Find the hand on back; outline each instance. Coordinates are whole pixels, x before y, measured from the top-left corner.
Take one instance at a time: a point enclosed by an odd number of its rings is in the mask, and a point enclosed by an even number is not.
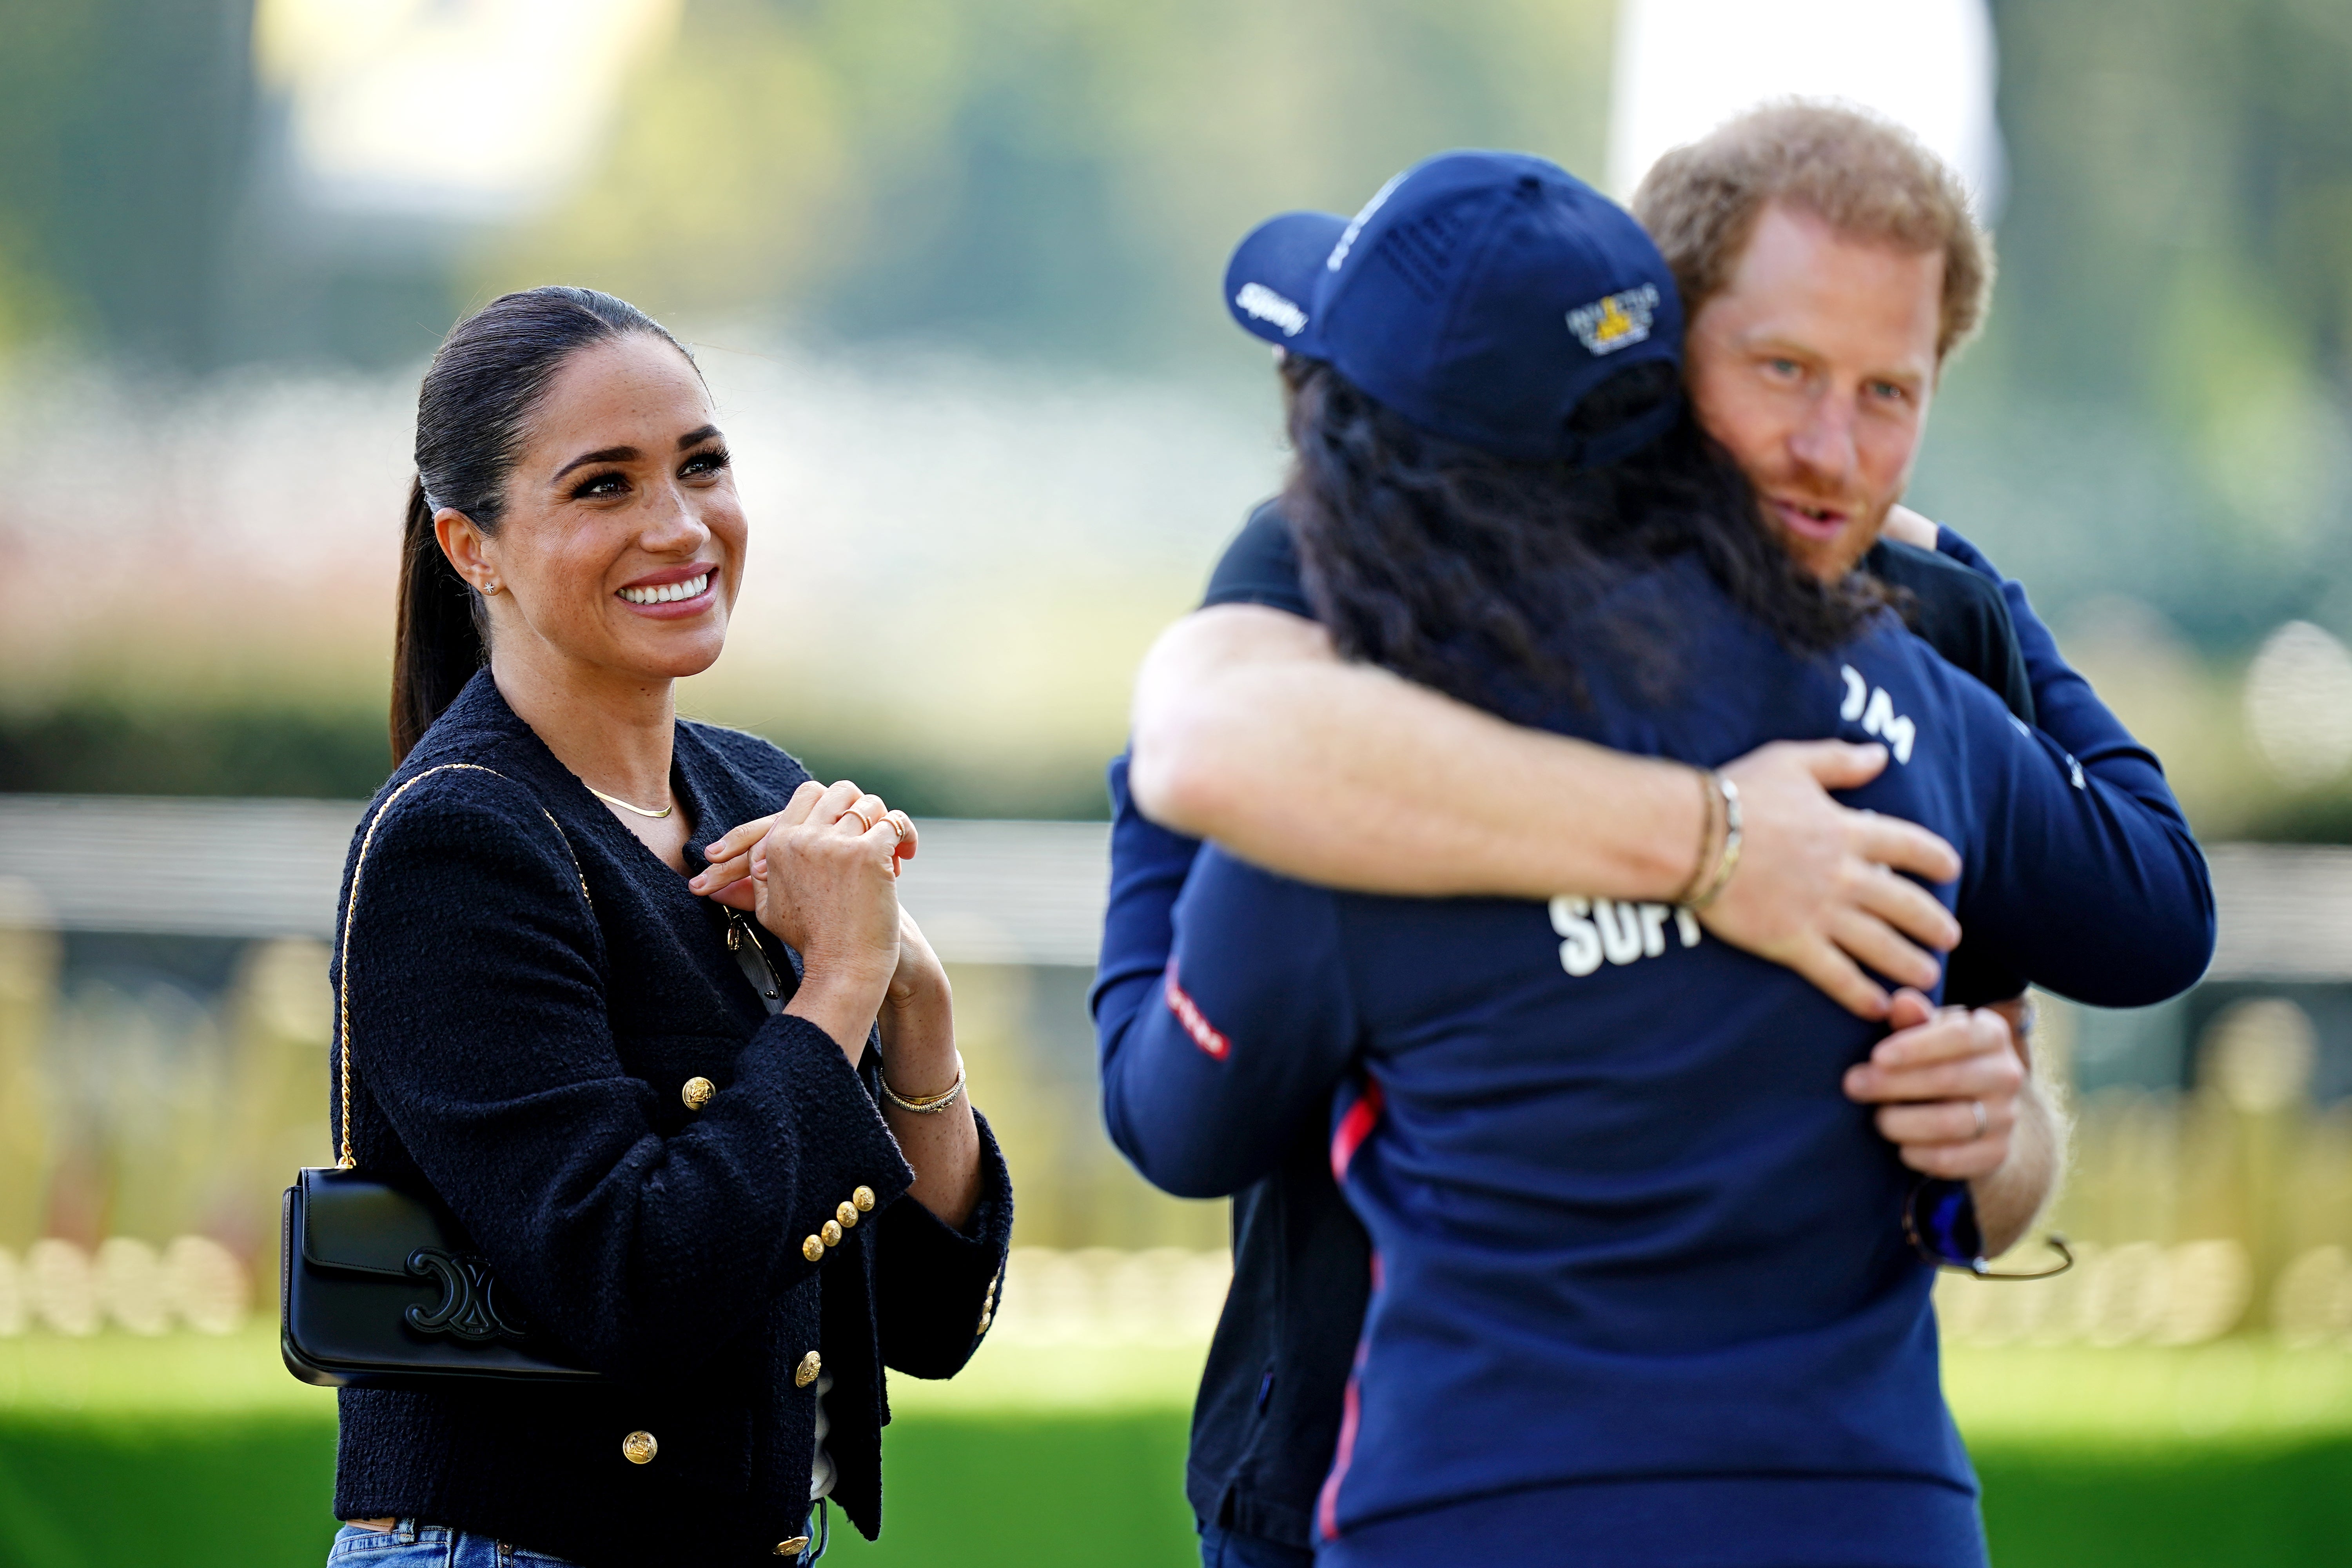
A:
[[[1885,747],[1832,742],[1770,742],[1722,769],[1740,788],[1745,841],[1737,868],[1719,897],[1699,917],[1709,932],[1727,943],[1792,969],[1849,1010],[1866,1018],[1886,1018],[1891,998],[1864,966],[1903,985],[1933,986],[1941,965],[1927,950],[1948,951],[1960,938],[1958,921],[1931,893],[1896,872],[1908,871],[1931,882],[1951,881],[1962,869],[1956,851],[1939,837],[1910,822],[1842,806],[1827,792],[1869,783],[1887,763]]]
[[[1882,537],[1929,551],[1937,549],[1938,525],[1921,514],[1903,505],[1897,504],[1890,508],[1881,528]]]

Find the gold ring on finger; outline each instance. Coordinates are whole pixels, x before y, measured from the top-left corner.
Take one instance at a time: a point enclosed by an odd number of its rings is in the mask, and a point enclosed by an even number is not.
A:
[[[854,803],[843,812],[842,818],[836,818],[836,821],[854,816],[861,824],[861,831],[870,831],[876,825],[877,819],[870,817],[862,810],[862,802]]]
[[[910,817],[904,811],[894,809],[887,812],[883,819],[892,826],[899,842],[904,842],[914,831]]]

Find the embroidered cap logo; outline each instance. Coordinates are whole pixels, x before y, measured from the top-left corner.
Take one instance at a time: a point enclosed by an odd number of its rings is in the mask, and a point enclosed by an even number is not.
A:
[[[1307,315],[1297,304],[1263,284],[1252,281],[1243,286],[1236,293],[1234,302],[1238,309],[1255,319],[1268,321],[1280,329],[1286,337],[1296,337],[1307,324]]]
[[[1567,326],[1592,354],[1601,357],[1649,339],[1660,297],[1656,285],[1647,284],[1616,293],[1566,313]]]

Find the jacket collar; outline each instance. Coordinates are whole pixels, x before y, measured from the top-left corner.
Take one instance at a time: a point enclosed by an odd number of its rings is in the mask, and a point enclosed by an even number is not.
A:
[[[444,763],[468,762],[493,768],[530,789],[564,826],[603,835],[627,830],[508,704],[487,667],[477,673],[425,735],[399,771],[402,777]],[[680,719],[674,727],[672,786],[693,826],[687,858],[690,868],[700,868],[702,847],[736,825],[781,808],[782,802],[762,799],[748,778],[699,732],[702,727]]]

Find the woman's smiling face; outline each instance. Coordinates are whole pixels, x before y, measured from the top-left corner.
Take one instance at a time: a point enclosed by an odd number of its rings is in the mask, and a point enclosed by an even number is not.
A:
[[[484,536],[463,514],[446,510],[435,518],[439,539],[461,575],[488,590],[495,662],[517,659],[627,679],[668,679],[700,673],[719,658],[740,582],[748,531],[706,386],[681,352],[649,332],[629,332],[580,350],[560,365],[532,414],[525,445],[507,484],[506,509],[494,535]]]

